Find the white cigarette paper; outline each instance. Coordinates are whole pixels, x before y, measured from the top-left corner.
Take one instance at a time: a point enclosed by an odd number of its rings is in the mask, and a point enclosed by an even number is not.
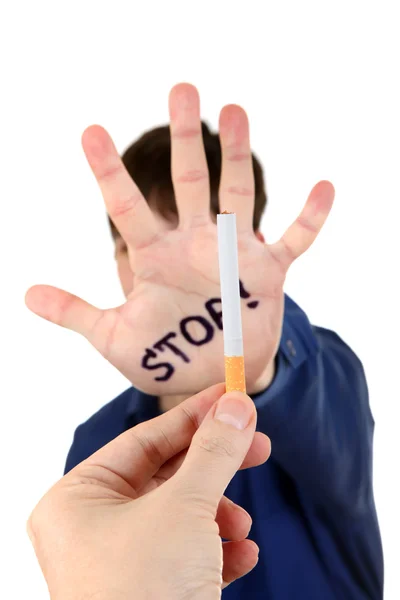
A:
[[[245,392],[245,387],[241,307],[239,280],[238,251],[236,221],[236,215],[231,213],[217,214],[218,246],[222,311],[224,342],[226,384],[227,391],[237,390]]]

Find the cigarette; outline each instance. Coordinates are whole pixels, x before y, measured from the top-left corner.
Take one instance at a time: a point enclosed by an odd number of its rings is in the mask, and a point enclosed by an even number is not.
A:
[[[241,304],[239,282],[238,251],[236,221],[236,214],[225,212],[217,215],[218,246],[223,325],[226,392],[237,390],[246,393],[241,313]]]

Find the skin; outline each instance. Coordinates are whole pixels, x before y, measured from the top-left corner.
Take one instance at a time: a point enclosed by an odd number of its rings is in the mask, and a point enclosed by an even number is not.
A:
[[[117,235],[115,239],[115,258],[117,265],[118,274],[122,288],[126,298],[131,294],[133,285],[133,274],[130,263],[128,253],[128,248],[122,236]],[[159,400],[159,405],[162,412],[169,410],[180,403],[189,396],[184,395],[160,395]],[[264,372],[259,379],[253,391],[256,392],[267,388],[272,380],[274,373],[274,360],[266,368]],[[166,219],[153,210],[154,217],[161,231],[166,232],[174,230],[178,227],[178,219]],[[265,244],[265,240],[263,234],[259,231],[255,232],[256,237],[261,243]],[[216,225],[216,219],[215,215],[211,214],[211,220]],[[150,193],[149,204],[152,209],[152,198]]]
[[[166,225],[152,210],[125,169],[110,136],[99,126],[89,127],[83,134],[83,149],[101,190],[107,211],[121,235],[127,251],[117,248],[118,269],[127,298],[123,305],[113,309],[101,310],[66,292],[50,286],[35,286],[28,291],[25,302],[33,312],[55,323],[84,335],[135,387],[164,399],[164,406],[170,405],[224,379],[223,346],[222,331],[216,331],[211,344],[192,346],[181,337],[179,346],[190,358],[190,363],[184,364],[168,351],[159,354],[159,360],[175,360],[176,371],[168,381],[156,381],[154,372],[143,368],[142,361],[146,349],[150,348],[168,332],[179,331],[180,319],[193,315],[206,315],[204,306],[207,299],[220,297],[217,251],[217,230],[210,214],[209,179],[201,131],[199,94],[190,84],[179,84],[170,91],[169,104],[171,133],[172,177],[178,212],[178,222]],[[314,241],[329,213],[334,197],[333,185],[323,180],[313,188],[300,215],[278,242],[267,246],[253,230],[254,184],[247,114],[240,106],[228,105],[221,110],[219,126],[222,154],[222,171],[219,197],[221,209],[236,213],[237,220],[240,276],[246,289],[259,304],[256,310],[243,309],[242,315],[247,391],[252,394],[265,389],[273,377],[274,360],[281,334],[284,302],[283,285],[288,268]]]
[[[263,464],[270,454],[270,441],[264,434],[255,431],[257,414],[251,398],[239,393],[224,394],[224,386],[219,384],[184,402],[157,418],[141,424],[124,433],[69,472],[39,501],[28,522],[28,532],[47,583],[52,600],[118,600],[160,598],[167,600],[203,599],[208,600],[221,598],[221,589],[253,569],[258,560],[258,546],[247,538],[251,525],[251,519],[247,512],[223,496],[225,488],[238,469]],[[221,536],[228,540],[222,544]]]
[[[204,315],[204,302],[219,295],[216,227],[210,215],[209,181],[201,131],[199,94],[193,86],[181,83],[172,89],[169,99],[171,129],[172,177],[178,212],[178,222],[166,224],[155,214],[125,170],[110,136],[99,126],[88,127],[83,136],[83,149],[101,190],[107,211],[121,235],[116,248],[119,273],[127,301],[115,309],[101,310],[62,290],[48,286],[35,286],[27,292],[26,305],[39,316],[84,335],[135,387],[162,398],[164,413],[155,430],[153,420],[135,427],[76,467],[49,492],[34,511],[29,523],[30,534],[52,595],[52,600],[125,599],[135,590],[135,598],[220,598],[222,579],[230,582],[255,567],[257,550],[246,538],[251,521],[221,496],[238,467],[264,463],[269,453],[269,441],[260,433],[255,434],[255,406],[247,396],[234,397],[251,411],[250,424],[241,432],[226,423],[217,425],[212,406],[221,396],[225,387],[217,386],[206,392],[207,401],[187,397],[224,379],[222,332],[217,331],[209,344],[194,347],[179,341],[181,349],[190,356],[190,363],[180,363],[169,381],[156,381],[153,372],[142,368],[142,355],[169,331],[176,331],[183,316]],[[254,185],[247,115],[240,106],[230,105],[223,107],[220,117],[222,160],[220,207],[237,216],[240,277],[253,299],[259,302],[256,310],[244,310],[242,319],[246,366],[246,383],[249,394],[266,389],[273,375],[273,365],[281,334],[284,302],[283,286],[288,267],[313,243],[330,211],[334,196],[333,184],[323,181],[314,186],[299,217],[276,243],[268,246],[253,230]],[[219,534],[231,540],[233,545],[222,547]],[[204,428],[195,432],[209,410]],[[190,571],[181,570],[189,558]],[[193,438],[186,462],[181,463]]]

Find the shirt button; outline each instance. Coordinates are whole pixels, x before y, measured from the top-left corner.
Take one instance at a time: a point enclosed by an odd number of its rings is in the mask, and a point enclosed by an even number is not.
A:
[[[296,356],[296,350],[292,341],[293,340],[287,340],[286,344],[291,356]]]

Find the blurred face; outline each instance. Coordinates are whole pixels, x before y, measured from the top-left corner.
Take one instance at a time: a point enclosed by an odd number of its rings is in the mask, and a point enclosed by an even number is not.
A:
[[[127,297],[132,290],[133,280],[133,274],[129,262],[127,247],[122,237],[118,236],[115,241],[115,257],[117,264],[118,274],[125,297]],[[153,211],[156,220],[162,230],[166,231],[174,229],[178,226],[178,221],[177,217],[173,219],[167,219]]]
[[[115,241],[115,257],[117,264],[118,274],[125,297],[127,297],[132,290],[133,282],[133,274],[129,262],[127,247],[122,237],[118,236]],[[154,215],[162,230],[166,231],[174,229],[178,226],[178,217],[167,219],[153,211]],[[255,236],[261,241],[265,243],[263,234],[257,231]],[[212,214],[212,221],[216,224],[216,216]]]

